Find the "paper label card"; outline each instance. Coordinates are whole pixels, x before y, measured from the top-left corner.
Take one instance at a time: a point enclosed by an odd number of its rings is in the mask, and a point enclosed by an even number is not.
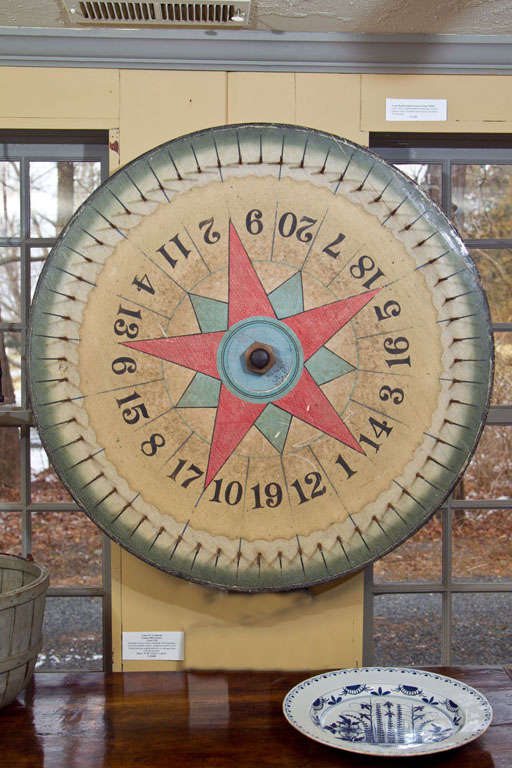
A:
[[[145,632],[122,632],[122,652],[123,660],[161,660],[180,661],[184,659],[184,632],[180,631],[149,631]]]
[[[447,121],[447,99],[414,99],[392,98],[386,98],[386,121]]]

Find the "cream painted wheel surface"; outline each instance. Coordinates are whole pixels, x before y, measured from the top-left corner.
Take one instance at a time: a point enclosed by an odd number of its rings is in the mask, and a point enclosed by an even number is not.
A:
[[[363,567],[411,535],[443,501],[463,471],[475,447],[488,406],[493,356],[488,308],[475,269],[457,233],[436,206],[405,176],[365,149],[330,134],[293,126],[253,124],[209,129],[173,140],[134,160],[108,179],[82,206],[59,238],[39,280],[32,312],[30,355],[32,399],[42,440],[62,480],[90,517],[110,536],[134,554],[172,574],[222,588],[245,591],[292,589],[327,581]],[[253,351],[263,368],[250,367]]]

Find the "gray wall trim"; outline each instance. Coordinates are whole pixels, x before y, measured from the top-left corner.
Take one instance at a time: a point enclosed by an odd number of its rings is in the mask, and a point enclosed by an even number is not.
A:
[[[103,68],[321,72],[387,73],[512,74],[512,35],[363,35],[332,33],[303,33],[236,30],[178,30],[81,28],[40,28],[0,27],[0,65],[8,66],[81,67]]]

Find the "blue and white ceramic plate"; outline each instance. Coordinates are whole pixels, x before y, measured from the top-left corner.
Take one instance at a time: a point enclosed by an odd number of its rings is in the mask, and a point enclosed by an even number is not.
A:
[[[358,753],[398,757],[439,752],[463,745],[477,738],[488,728],[492,719],[492,709],[487,699],[476,690],[454,679],[430,672],[406,668],[364,668],[338,670],[324,673],[303,681],[288,692],[283,703],[283,711],[289,723],[306,736],[326,745]]]

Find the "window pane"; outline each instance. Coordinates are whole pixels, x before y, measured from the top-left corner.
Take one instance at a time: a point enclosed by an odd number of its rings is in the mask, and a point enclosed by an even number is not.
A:
[[[512,405],[512,333],[501,332],[494,334],[495,348],[495,363],[494,382],[491,403],[497,405]]]
[[[0,513],[0,552],[18,555],[22,555],[21,524],[21,515],[19,511],[6,511]],[[0,501],[7,501],[10,499],[5,499],[2,491]]]
[[[79,162],[65,161],[59,162],[30,162],[31,231],[32,237],[54,237],[59,234],[73,213],[89,195],[100,184],[100,162]]]
[[[1,383],[1,392],[3,399],[0,405],[14,404],[19,406],[21,402],[21,336],[20,332],[12,331],[14,332],[0,331],[0,361]]]
[[[416,582],[435,581],[439,582],[441,578],[441,550],[442,530],[441,513],[437,513],[417,533],[389,554],[374,563],[374,582],[405,581]]]
[[[20,429],[12,427],[0,427],[0,502],[16,502],[21,500],[20,445]]]
[[[508,510],[456,510],[453,514],[453,530],[452,573],[454,581],[498,582],[512,579],[512,509]]]
[[[475,453],[467,469],[459,486],[458,498],[466,498],[507,499],[512,498],[512,432],[510,427],[504,426],[488,426],[484,429]]]
[[[0,191],[1,195],[0,210],[0,237],[20,237],[20,162],[0,161]]]
[[[103,667],[102,652],[102,597],[48,597],[46,601],[43,629],[43,648],[36,664],[36,671],[57,671],[65,669],[77,669],[89,671],[101,671]]]
[[[453,654],[452,661],[456,664],[490,664],[495,665],[512,663],[512,594],[496,593],[453,594]]]
[[[102,540],[99,528],[92,523],[83,512],[38,512],[32,513],[32,553],[36,561],[46,566],[50,570],[52,586],[74,585],[102,586]]]
[[[461,235],[468,238],[497,238],[512,237],[512,165],[454,165],[452,167],[452,192],[453,220]]]
[[[38,280],[45,262],[50,252],[51,248],[32,248],[30,252],[30,264],[31,286],[31,299],[33,299]]]
[[[72,498],[58,477],[53,467],[50,463],[46,452],[43,447],[37,430],[31,428],[30,433],[31,447],[30,451],[31,469],[31,498],[32,502],[73,502]]]
[[[441,190],[442,168],[441,164],[397,164],[396,167],[416,182],[427,195],[435,202],[441,206]]]
[[[512,322],[512,250],[508,249],[491,250],[477,249],[471,249],[470,254],[476,265],[482,281],[482,285],[486,293],[490,308],[492,322]]]
[[[20,278],[20,249],[2,247],[0,250],[0,322],[19,322],[20,318],[21,293]]]
[[[441,611],[441,595],[428,593],[422,594],[376,595],[374,602],[374,648],[376,665],[431,665],[440,663]]]

